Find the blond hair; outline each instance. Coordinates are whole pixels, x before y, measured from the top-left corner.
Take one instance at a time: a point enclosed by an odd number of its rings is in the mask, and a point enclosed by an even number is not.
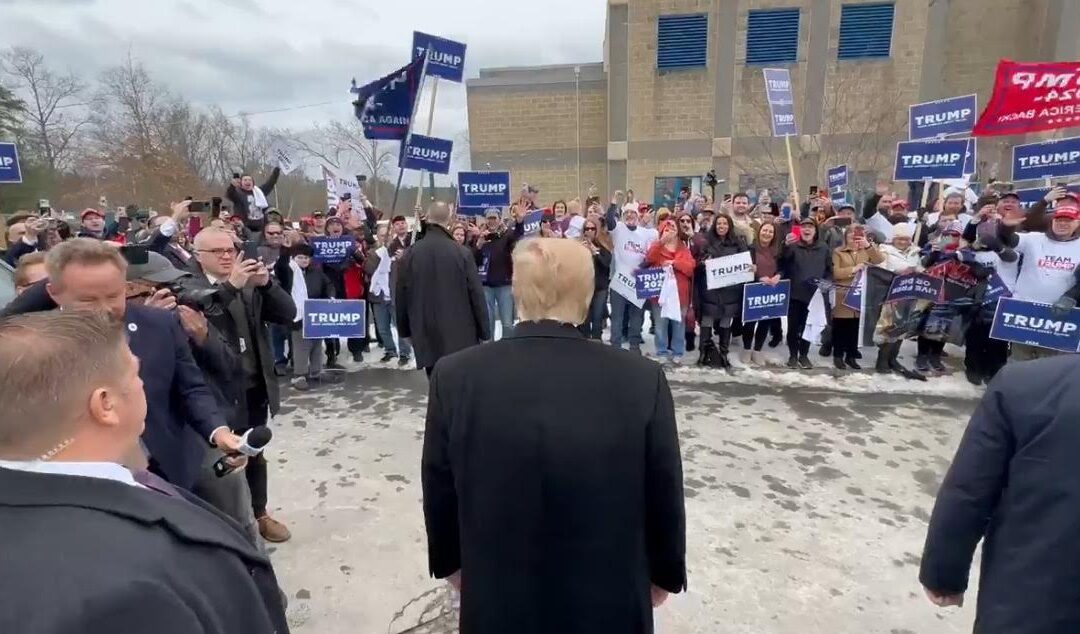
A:
[[[512,290],[518,313],[526,321],[551,320],[578,325],[584,322],[593,293],[594,285],[594,272],[591,254],[580,241],[549,238],[535,238],[519,242],[513,253],[513,274]]]
[[[5,405],[0,410],[0,451],[4,456],[17,457],[36,456],[70,435],[75,421],[82,412],[92,391],[125,374],[127,358],[126,334],[122,322],[103,312],[71,311],[55,310],[21,315],[0,321],[0,401]]]
[[[36,251],[23,255],[18,259],[17,266],[14,272],[13,280],[16,287],[24,287],[29,285],[29,276],[28,271],[31,266],[44,265],[46,262],[46,252]]]
[[[58,286],[64,270],[71,264],[92,265],[111,263],[126,275],[127,263],[117,248],[102,241],[91,238],[76,238],[60,243],[48,252],[45,262],[50,281],[53,286]]]

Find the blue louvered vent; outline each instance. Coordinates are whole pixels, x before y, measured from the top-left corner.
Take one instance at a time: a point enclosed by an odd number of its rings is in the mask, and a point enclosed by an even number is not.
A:
[[[657,50],[657,69],[662,70],[670,70],[705,67],[707,58],[708,27],[706,14],[675,15],[659,16],[658,21]]]
[[[842,5],[839,39],[838,59],[843,60],[874,58],[886,58],[890,56],[895,4],[887,3],[848,5]]]
[[[797,7],[789,9],[763,10],[749,10],[746,40],[746,64],[792,63],[797,61],[800,11]]]

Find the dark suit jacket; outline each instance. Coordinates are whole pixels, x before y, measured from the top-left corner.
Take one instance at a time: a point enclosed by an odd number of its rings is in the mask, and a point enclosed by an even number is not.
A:
[[[394,293],[399,337],[411,337],[418,367],[430,368],[442,357],[491,338],[486,301],[477,269],[470,251],[455,242],[444,228],[432,225],[424,238],[410,247],[399,262]]]
[[[296,314],[296,308],[291,297],[272,277],[270,284],[261,288],[246,288],[238,290],[226,281],[218,285],[220,300],[219,305],[205,313],[208,321],[214,325],[237,354],[241,354],[240,335],[237,324],[246,319],[253,337],[261,372],[261,378],[265,385],[271,414],[276,414],[280,407],[280,396],[277,378],[274,372],[274,358],[266,322],[292,327]],[[229,388],[235,411],[229,421],[233,430],[239,433],[246,430],[249,406],[246,400],[245,378],[238,372]],[[189,263],[189,270],[196,274],[192,286],[211,287],[210,282],[195,259]]]
[[[516,326],[513,337],[446,356],[435,366],[431,379],[422,464],[422,479],[431,575],[441,578],[462,570],[461,633],[506,634],[651,633],[650,582],[675,593],[685,588],[685,525],[681,463],[673,400],[659,365],[626,352],[584,340],[574,327],[547,322],[525,322]]]
[[[31,473],[0,469],[0,524],[6,544],[19,546],[0,549],[0,632],[24,634],[93,634],[151,632],[155,634],[181,634],[288,633],[275,574],[268,559],[258,552],[238,525],[188,493],[176,498],[117,482],[97,478]]]
[[[1067,355],[1037,361],[1009,364],[997,375],[974,412],[939,491],[928,529],[919,578],[924,587],[947,595],[966,591],[972,558],[979,540],[983,540],[975,632],[982,633],[1054,634],[1080,631],[1080,478],[1076,457],[1080,452],[1080,426],[1076,425],[1080,404],[1080,355]]]
[[[148,408],[143,440],[159,473],[173,484],[190,489],[198,474],[212,430],[228,423],[193,356],[187,337],[175,314],[164,310],[129,304],[125,316],[131,349],[140,362],[140,377],[143,381]],[[193,444],[185,431],[185,426],[191,428],[203,442],[203,448]]]

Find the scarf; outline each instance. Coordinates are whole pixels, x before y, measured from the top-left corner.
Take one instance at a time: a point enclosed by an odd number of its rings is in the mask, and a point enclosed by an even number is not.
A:
[[[380,247],[376,250],[376,254],[379,258],[379,263],[372,276],[369,291],[372,295],[386,299],[390,299],[391,295],[389,281],[391,266],[391,260],[386,247]]]
[[[257,186],[253,186],[252,195],[254,196],[255,204],[260,210],[264,210],[269,207],[269,205],[265,196],[261,189]]]
[[[308,299],[308,294],[304,270],[296,263],[295,259],[290,259],[289,266],[292,273],[293,279],[292,285],[290,293],[297,310],[294,322],[302,322],[304,318],[304,310],[305,304]]]

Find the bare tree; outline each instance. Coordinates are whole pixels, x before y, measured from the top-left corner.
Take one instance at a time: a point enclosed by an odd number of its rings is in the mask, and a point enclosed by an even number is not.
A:
[[[60,74],[48,68],[41,52],[23,47],[12,47],[3,54],[0,66],[6,74],[12,77],[26,104],[24,118],[27,125],[28,139],[50,169],[55,172],[69,167],[79,132],[88,121],[88,114],[83,103],[87,85],[72,73]]]
[[[336,169],[354,168],[375,182],[388,180],[395,156],[388,143],[382,143],[364,138],[362,127],[357,119],[350,119],[346,122],[334,120],[324,125],[316,124],[310,131],[287,139],[287,143],[306,158],[312,158],[326,163],[330,167]],[[378,188],[373,187],[372,203],[378,205]]]
[[[873,191],[876,179],[887,176],[894,162],[896,143],[904,138],[907,123],[906,110],[897,108],[897,104],[906,103],[907,97],[902,86],[893,83],[883,90],[868,91],[860,83],[860,78],[851,73],[830,73],[830,85],[826,87],[822,111],[823,128],[819,134],[811,135],[809,147],[802,147],[799,138],[791,139],[792,161],[804,177],[811,176],[813,182],[823,180],[828,168],[845,164],[849,169],[849,192],[857,196]],[[755,114],[753,121],[738,130],[732,161],[750,183],[759,188],[766,186],[785,192],[789,187],[789,170],[784,139],[771,136],[771,115],[763,91],[749,94],[748,103]]]

